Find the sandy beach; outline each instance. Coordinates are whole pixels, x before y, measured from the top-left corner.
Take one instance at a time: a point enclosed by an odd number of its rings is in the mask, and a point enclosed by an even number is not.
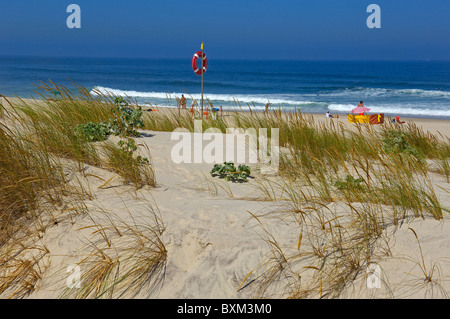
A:
[[[448,19],[450,0],[366,3],[359,1],[212,1],[194,5],[185,1],[125,1],[65,3],[53,1],[2,1],[0,61],[0,299],[20,299],[32,305],[11,310],[38,312],[35,302],[64,302],[67,309],[92,314],[87,308],[68,305],[78,299],[102,299],[124,309],[123,300],[142,306],[169,316],[191,315],[198,317],[259,315],[283,318],[282,312],[305,315],[304,303],[313,305],[314,312],[328,310],[334,317],[341,308],[322,306],[322,299],[367,302],[366,311],[379,314],[384,308],[374,307],[373,300],[450,299],[450,31]],[[115,312],[114,307],[102,305],[97,309]],[[395,307],[404,314],[405,306]]]
[[[75,296],[78,288],[68,288],[74,265],[78,265],[81,277],[91,269],[86,260],[98,261],[100,251],[111,259],[125,260],[132,250],[133,235],[116,229],[130,229],[129,225],[154,227],[155,220],[161,232],[161,240],[167,255],[163,267],[137,289],[118,288],[110,298],[158,298],[179,299],[202,298],[235,298],[242,299],[260,296],[261,288],[259,280],[274,258],[274,250],[268,239],[272,238],[288,257],[299,253],[298,222],[292,214],[282,214],[290,209],[290,201],[282,197],[269,199],[260,186],[268,180],[252,165],[252,178],[246,183],[234,183],[210,177],[211,163],[194,164],[186,163],[175,164],[170,154],[177,141],[171,139],[171,132],[140,130],[142,137],[134,138],[142,151],[145,144],[150,152],[157,184],[156,188],[144,187],[137,190],[130,185],[124,184],[121,178],[113,172],[87,164],[81,172],[74,168],[75,164],[68,161],[66,168],[68,182],[83,186],[90,198],[83,201],[88,213],[70,215],[71,203],[53,214],[59,223],[47,223],[33,242],[34,248],[25,253],[36,257],[45,246],[45,253],[36,265],[40,271],[40,278],[27,298],[59,298],[67,293],[69,298]],[[450,227],[447,211],[440,221],[429,216],[408,219],[386,228],[380,236],[380,244],[373,247],[380,253],[376,265],[381,276],[375,286],[369,286],[367,272],[358,273],[352,282],[341,294],[340,298],[447,298],[450,287]],[[450,122],[446,120],[414,118],[401,118],[407,122],[412,122],[433,134],[441,134],[442,138],[450,136]],[[264,290],[264,298],[289,298],[292,277],[282,275],[275,284]],[[433,187],[442,206],[450,208],[449,184],[441,174],[429,173]],[[349,212],[343,201],[327,203],[326,208],[337,216]],[[336,121],[345,126],[351,126],[343,116],[336,119],[327,119],[321,114],[313,114],[316,122]],[[276,175],[269,178],[273,185],[283,184],[283,179]],[[429,283],[424,277],[424,267],[427,274],[433,273]],[[301,277],[305,280],[310,274],[305,272]],[[314,265],[303,264],[303,269]],[[356,204],[364,209],[364,203]]]

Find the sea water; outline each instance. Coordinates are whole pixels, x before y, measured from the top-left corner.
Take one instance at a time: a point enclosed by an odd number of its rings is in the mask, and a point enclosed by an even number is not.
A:
[[[450,118],[450,61],[273,61],[251,60],[221,60],[209,57],[208,69],[204,75],[204,99],[216,107],[263,110],[266,104],[270,102],[271,108],[280,108],[284,110],[299,110],[306,113],[324,113],[329,110],[332,114],[345,114],[358,105],[360,100],[375,113],[383,112],[389,115]],[[94,96],[99,93],[125,96],[142,105],[149,105],[161,107],[176,106],[176,99],[183,94],[187,97],[187,106],[191,105],[192,99],[201,100],[201,77],[193,72],[191,65],[191,58],[171,60],[157,59],[9,57],[0,57],[0,94],[7,96],[33,97],[40,98],[35,85],[50,81],[63,85],[77,92],[71,81],[86,88]]]

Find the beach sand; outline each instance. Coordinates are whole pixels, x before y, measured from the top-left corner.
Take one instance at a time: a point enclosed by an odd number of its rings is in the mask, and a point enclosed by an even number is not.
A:
[[[284,210],[288,204],[284,201],[266,201],[258,190],[258,174],[247,183],[232,183],[212,178],[209,174],[213,164],[176,164],[171,159],[171,151],[176,141],[172,141],[170,132],[143,131],[143,136],[137,139],[140,144],[146,144],[150,151],[157,182],[155,189],[145,187],[137,191],[131,186],[124,185],[113,173],[88,165],[83,175],[72,173],[92,194],[92,199],[85,201],[90,215],[74,215],[71,219],[61,218],[61,222],[46,229],[38,243],[48,248],[48,252],[41,262],[43,271],[42,279],[28,298],[58,298],[67,287],[68,267],[80,262],[95,250],[93,244],[102,242],[97,228],[88,228],[91,224],[104,225],[125,221],[132,224],[134,219],[152,221],[156,212],[164,229],[161,237],[167,251],[167,260],[161,276],[163,280],[153,289],[141,289],[136,292],[124,292],[123,298],[251,298],[255,296],[258,267],[271,257],[271,251],[259,222],[250,214],[267,216],[263,222],[283,247],[296,246],[298,227],[291,219],[268,213]],[[383,283],[382,287],[369,289],[363,279],[347,290],[346,298],[407,298],[444,297],[450,289],[450,227],[447,214],[441,222],[430,218],[418,218],[385,230],[392,253],[377,264],[381,268]],[[436,119],[402,118],[405,122],[411,121],[435,134],[439,131],[443,136],[450,137],[450,122]],[[436,266],[440,286],[423,285],[421,268],[422,259],[417,241],[409,227],[413,228],[418,235],[427,271]],[[450,188],[442,176],[432,174],[434,183],[445,189],[436,187],[436,192],[444,207],[450,207]],[[348,125],[346,118],[326,119],[324,114],[315,114],[315,121],[338,121]],[[124,238],[111,232],[110,239],[114,247],[120,247]],[[285,297],[282,293],[273,292],[272,298]],[[80,264],[81,273],[87,271],[85,264]],[[112,255],[119,250],[104,250]]]

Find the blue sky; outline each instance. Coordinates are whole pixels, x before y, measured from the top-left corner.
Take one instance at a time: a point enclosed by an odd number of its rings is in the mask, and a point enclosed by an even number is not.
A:
[[[224,59],[238,59],[361,60],[450,60],[450,0],[339,0],[215,0],[203,1],[159,0],[129,0],[125,1],[111,0],[43,0],[39,1],[25,0],[1,1],[0,38],[0,55],[78,56],[109,57],[178,58],[192,56],[192,52],[198,50],[203,40],[208,56]],[[381,6],[381,29],[369,29],[366,25],[366,7],[371,3]],[[66,8],[73,2],[81,7],[81,29],[69,29],[66,25]]]

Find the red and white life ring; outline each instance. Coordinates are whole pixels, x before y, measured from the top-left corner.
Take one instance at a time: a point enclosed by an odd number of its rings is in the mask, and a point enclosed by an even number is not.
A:
[[[201,51],[199,51],[195,53],[192,59],[192,68],[194,72],[198,75],[201,75],[203,70],[203,75],[206,71],[208,66],[208,61],[206,55]],[[202,58],[202,68],[198,68],[197,63],[198,58]]]

